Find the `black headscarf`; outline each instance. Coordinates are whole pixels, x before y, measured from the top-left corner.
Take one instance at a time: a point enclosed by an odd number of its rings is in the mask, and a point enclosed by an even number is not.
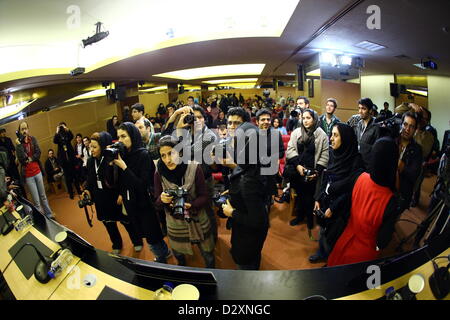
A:
[[[145,149],[143,143],[141,135],[139,130],[133,123],[129,122],[125,122],[125,123],[120,124],[119,129],[124,129],[128,134],[130,138],[132,145],[131,144],[131,149],[129,152],[125,147],[125,153],[124,158],[125,158],[129,155],[141,150],[141,149]]]
[[[99,134],[100,137],[98,142],[101,148],[101,150],[102,156],[104,151],[107,146],[112,144],[112,136],[107,132],[101,131]]]
[[[104,181],[106,183],[106,187],[111,188],[116,184],[117,178],[117,171],[114,166],[111,166],[103,160],[99,159],[93,157],[93,161],[95,161],[98,168],[97,174],[100,181]],[[112,144],[112,139],[111,135],[107,132],[99,132],[99,140],[96,140],[101,148],[101,155],[103,156],[105,150],[107,146]]]
[[[375,142],[372,148],[371,152],[370,167],[369,171],[371,179],[379,185],[387,187],[394,191],[395,189],[396,174],[397,170],[399,154],[398,153],[398,148],[394,140],[388,137],[383,137]]]
[[[354,159],[358,156],[358,145],[356,136],[354,132],[353,128],[346,124],[342,123],[338,123],[334,126],[336,126],[339,132],[341,139],[341,146],[337,149],[332,149],[332,162],[329,166],[327,170],[329,173],[337,176],[341,176],[349,174],[351,172]]]
[[[313,124],[311,128],[307,130],[303,124],[303,120],[302,119],[298,120],[300,121],[301,135],[299,143],[308,144],[315,141],[314,133],[319,126],[320,125],[319,120],[318,113],[311,109],[306,109],[304,110],[303,110],[302,114],[306,112],[310,113],[312,115],[313,119]]]

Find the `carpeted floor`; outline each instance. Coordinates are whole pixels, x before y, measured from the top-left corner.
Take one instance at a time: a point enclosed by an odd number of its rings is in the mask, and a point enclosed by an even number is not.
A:
[[[310,264],[307,258],[318,249],[318,242],[309,239],[305,222],[292,228],[289,224],[290,216],[289,204],[281,204],[275,203],[270,214],[270,222],[271,226],[262,253],[261,270],[300,269],[323,267],[324,263]],[[104,226],[94,216],[92,229],[86,222],[84,210],[79,208],[77,204],[78,199],[71,200],[64,191],[60,190],[56,194],[48,192],[48,196],[51,208],[55,212],[57,221],[66,226],[88,241],[97,248],[107,251],[111,251],[111,242]],[[236,269],[235,265],[229,252],[231,231],[225,229],[226,220],[217,218],[219,226],[219,236],[215,251],[216,257],[216,268],[227,269]],[[426,216],[430,193],[433,188],[436,177],[425,178],[422,188],[421,199],[419,206],[405,211],[402,215],[401,219],[408,219],[420,223]],[[396,249],[400,240],[415,230],[416,225],[402,221],[397,223],[396,230],[390,245],[382,252],[382,256],[390,256],[398,253]],[[123,239],[124,246],[121,255],[147,260],[153,260],[154,256],[146,245],[140,253],[134,253],[132,244],[124,227],[120,224],[119,228]],[[194,249],[195,255],[187,258],[188,266],[197,267],[204,267],[203,260],[196,245]],[[317,225],[313,231],[313,235],[318,238],[319,227]],[[173,265],[177,263],[173,256],[168,262]],[[410,242],[404,246],[404,250],[410,249]]]

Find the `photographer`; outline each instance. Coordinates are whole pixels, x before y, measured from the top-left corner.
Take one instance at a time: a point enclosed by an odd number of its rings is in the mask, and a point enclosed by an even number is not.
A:
[[[53,143],[58,145],[58,159],[63,169],[67,187],[70,199],[74,199],[73,185],[74,183],[78,194],[81,195],[81,189],[78,181],[75,174],[75,164],[76,160],[75,156],[75,152],[71,144],[73,138],[73,134],[67,127],[66,122],[60,122],[56,129],[56,133],[53,140]]]
[[[289,179],[298,196],[298,203],[296,211],[296,218],[290,221],[290,225],[294,226],[300,223],[306,216],[307,220],[308,233],[311,240],[314,240],[311,231],[314,225],[314,218],[313,213],[314,199],[313,197],[316,190],[318,178],[320,177],[323,170],[327,167],[329,156],[329,146],[328,137],[324,131],[319,127],[319,119],[317,113],[311,109],[305,109],[302,114],[302,121],[301,126],[292,133],[288,144],[287,153],[287,166],[284,168],[288,170]]]
[[[261,167],[259,163],[253,164],[250,160],[250,150],[258,145],[258,128],[252,124],[248,122],[248,115],[243,108],[237,107],[230,109],[228,113],[228,127],[234,140],[241,139],[245,142],[244,148],[238,151],[235,147],[232,155],[228,154],[226,159],[221,160],[218,156],[215,161],[221,161],[221,164],[232,170],[230,177],[230,187],[229,191],[230,199],[222,207],[224,214],[232,219],[231,248],[231,253],[234,261],[237,265],[238,269],[245,270],[259,270],[261,259],[261,253],[267,234],[269,226],[269,221],[266,200],[268,195],[265,189],[261,175]],[[237,163],[232,159],[238,159]]]
[[[119,254],[122,248],[122,239],[117,224],[118,220],[125,227],[135,248],[142,247],[143,243],[142,238],[140,238],[126,216],[122,214],[122,206],[117,201],[119,194],[119,188],[117,178],[117,173],[118,167],[109,165],[105,159],[104,152],[107,146],[112,144],[112,138],[110,134],[106,132],[94,133],[91,137],[91,142],[90,146],[92,157],[88,159],[87,166],[87,183],[86,188],[83,192],[83,199],[90,200],[95,203],[97,219],[103,223],[110,237],[114,254]]]
[[[113,162],[119,169],[119,177],[120,195],[118,201],[119,205],[123,202],[131,224],[137,230],[138,236],[146,238],[155,257],[155,262],[167,263],[167,259],[171,254],[166,244],[163,240],[163,235],[161,229],[150,194],[152,191],[152,184],[155,170],[155,166],[149,155],[148,151],[144,148],[140,132],[133,123],[127,122],[120,124],[118,134],[119,141],[124,147],[117,157]]]
[[[16,141],[16,154],[21,166],[21,172],[22,178],[25,182],[32,197],[34,203],[38,210],[42,211],[48,218],[53,218],[53,214],[49,206],[43,181],[42,166],[40,162],[41,151],[35,137],[29,135],[29,128],[27,122],[24,121],[20,123],[18,130],[19,137]]]
[[[210,201],[207,210],[206,210],[209,217],[212,229],[215,239],[217,239],[217,224],[213,208],[212,199],[214,191],[214,183],[212,175],[212,169],[210,165],[207,165],[213,163],[209,157],[209,153],[205,153],[205,149],[210,145],[215,143],[217,138],[216,134],[206,126],[205,122],[206,116],[206,112],[200,106],[196,105],[193,107],[183,107],[178,120],[175,124],[177,137],[185,143],[189,144],[191,155],[190,160],[194,160],[201,164],[200,165],[205,179]]]
[[[193,162],[185,163],[181,163],[180,154],[174,147],[178,144],[178,140],[170,136],[161,137],[159,144],[159,150],[161,158],[157,164],[157,171],[155,175],[155,194],[157,198],[156,204],[165,208],[169,243],[175,256],[178,261],[179,265],[186,265],[186,259],[184,255],[193,255],[191,244],[198,244],[207,268],[215,268],[215,263],[214,252],[215,242],[209,218],[206,212],[206,208],[208,208],[208,195],[203,172],[199,164]],[[179,208],[179,211],[175,211],[174,204],[182,198],[185,207]],[[186,193],[176,195],[181,197],[176,197],[168,193],[181,189],[185,189]]]
[[[315,196],[315,200],[314,211],[321,227],[319,246],[319,250],[313,255],[309,257],[309,262],[314,263],[326,260],[334,245],[340,235],[344,229],[347,222],[349,208],[346,202],[346,196],[349,197],[354,183],[355,175],[362,173],[364,166],[362,159],[357,149],[357,140],[353,128],[346,124],[338,123],[333,126],[330,141],[331,148],[330,161],[327,168],[324,172],[320,187]]]

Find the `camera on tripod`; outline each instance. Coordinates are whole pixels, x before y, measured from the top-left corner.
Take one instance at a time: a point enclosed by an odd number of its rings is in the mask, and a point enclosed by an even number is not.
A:
[[[78,205],[80,209],[83,208],[85,208],[87,206],[92,206],[93,204],[92,200],[89,196],[89,195],[85,193],[82,199],[78,201]]]
[[[118,157],[119,153],[122,157],[124,154],[125,147],[124,144],[121,142],[117,142],[104,149],[104,152],[103,152],[105,159],[105,161],[110,162],[116,159],[118,159]]]
[[[181,187],[176,187],[178,188],[164,190],[164,192],[169,195],[172,199],[173,206],[171,214],[175,219],[184,219],[188,222],[190,222],[191,218],[187,210],[184,209],[185,205],[188,194],[186,190]]]

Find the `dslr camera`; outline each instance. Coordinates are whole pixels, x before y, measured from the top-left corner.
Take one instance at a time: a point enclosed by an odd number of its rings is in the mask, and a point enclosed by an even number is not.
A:
[[[92,206],[94,204],[91,198],[85,193],[82,199],[78,201],[78,205],[80,209],[83,208],[85,208],[87,206]]]
[[[105,158],[105,161],[110,162],[118,158],[119,153],[123,158],[125,148],[124,144],[121,142],[117,142],[107,147],[103,152],[103,154]]]
[[[191,218],[187,210],[183,209],[188,195],[187,190],[186,190],[181,187],[180,187],[172,189],[168,189],[164,191],[166,193],[173,198],[172,200],[173,206],[171,214],[175,219],[184,219],[188,222],[190,222]]]
[[[307,182],[308,182],[308,177],[309,177],[316,173],[315,170],[309,169],[305,169],[304,172],[304,181]]]
[[[185,123],[183,124],[193,124],[195,120],[195,117],[193,113],[189,113],[191,114],[187,114],[184,118],[183,122]]]

